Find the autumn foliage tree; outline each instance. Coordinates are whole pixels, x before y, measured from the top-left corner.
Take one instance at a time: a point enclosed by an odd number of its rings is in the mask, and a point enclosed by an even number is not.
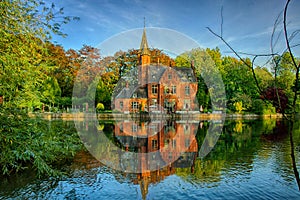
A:
[[[280,113],[285,112],[286,108],[287,110],[288,102],[288,98],[283,89],[274,87],[270,87],[265,90],[264,89],[262,96],[261,94],[261,99],[270,101],[276,109],[276,112]]]

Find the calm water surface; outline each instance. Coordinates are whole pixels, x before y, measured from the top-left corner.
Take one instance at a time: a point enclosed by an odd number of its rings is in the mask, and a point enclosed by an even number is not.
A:
[[[108,167],[100,163],[95,158],[85,151],[79,152],[72,163],[67,166],[63,166],[69,173],[68,177],[58,180],[50,178],[45,180],[36,180],[34,172],[28,172],[14,176],[8,179],[0,180],[0,199],[143,199],[300,199],[300,194],[294,177],[290,155],[290,143],[285,122],[276,120],[263,120],[233,121],[227,120],[220,134],[209,136],[210,126],[213,122],[206,121],[198,122],[167,122],[162,125],[150,125],[154,132],[151,140],[137,139],[133,134],[141,134],[144,125],[147,129],[147,124],[140,123],[136,126],[128,122],[108,123],[100,122],[98,129],[102,129],[106,137],[123,149],[115,154],[120,158],[128,152],[135,152],[144,151],[152,152],[167,146],[177,150],[165,157],[161,152],[161,160],[166,162],[160,170],[152,171],[143,170],[139,173],[125,173]],[[297,122],[294,134],[295,152],[298,169],[300,171],[300,126]],[[102,145],[98,135],[84,141],[91,146],[97,147]],[[100,147],[92,154],[97,158],[97,153],[102,154]],[[187,147],[185,152],[179,151],[182,146]],[[134,164],[125,167],[127,170],[132,169]],[[166,164],[168,159],[175,160],[170,164]],[[89,131],[88,124],[81,124]],[[181,140],[175,136],[182,134]],[[124,167],[121,160],[118,165]]]

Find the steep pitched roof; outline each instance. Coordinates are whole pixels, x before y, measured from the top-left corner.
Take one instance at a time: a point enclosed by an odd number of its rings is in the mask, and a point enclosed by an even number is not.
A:
[[[149,73],[148,77],[149,75],[148,79],[150,83],[158,83],[165,72],[166,71],[166,67],[153,66],[149,66],[150,75]]]
[[[132,97],[136,98],[147,98],[147,95],[146,88],[141,88],[134,85],[131,86],[123,88],[120,92],[115,98],[118,99],[125,99],[134,98]],[[134,96],[135,94],[135,97]]]
[[[140,50],[142,55],[150,55],[150,51],[149,51],[147,39],[146,32],[146,28],[144,27],[142,38],[140,46]]]
[[[125,89],[124,87],[116,97],[116,99],[124,99],[131,98],[133,92],[132,91],[130,88],[125,87]]]
[[[194,73],[192,68],[188,67],[174,67],[171,69],[175,69],[181,80],[181,81],[186,82],[197,82],[197,79]]]

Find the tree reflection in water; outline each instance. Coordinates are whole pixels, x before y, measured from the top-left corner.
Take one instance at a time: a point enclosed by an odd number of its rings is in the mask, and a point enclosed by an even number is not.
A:
[[[274,151],[266,150],[260,151],[264,146],[277,141],[281,144],[287,141],[286,126],[283,121],[275,120],[252,120],[226,121],[224,128],[220,130],[219,122],[215,121],[167,121],[164,125],[154,121],[150,126],[146,122],[124,121],[107,124],[101,122],[100,126],[103,131],[103,137],[107,138],[115,145],[107,145],[103,139],[97,135],[84,142],[95,148],[95,157],[99,160],[109,161],[118,164],[114,168],[121,171],[122,176],[130,177],[131,182],[140,185],[142,196],[145,198],[148,192],[149,185],[157,183],[161,181],[166,177],[175,174],[181,177],[185,180],[199,184],[209,184],[212,186],[216,185],[221,181],[223,173],[229,173],[226,175],[234,177],[240,174],[250,174],[252,170],[254,161],[257,156],[263,156],[266,160],[271,158]],[[285,173],[292,173],[291,161],[288,146],[280,146],[275,148],[283,148],[284,155],[277,155],[275,161],[276,169],[280,170],[282,164],[284,169],[290,169]],[[295,143],[296,148],[300,146],[299,130],[295,130],[294,140],[299,142]],[[102,152],[115,152],[109,154]],[[209,129],[211,134],[207,134]],[[283,172],[278,172],[281,176]],[[290,176],[283,175],[285,178]],[[142,154],[133,154],[137,152]],[[110,151],[106,150],[111,147]]]

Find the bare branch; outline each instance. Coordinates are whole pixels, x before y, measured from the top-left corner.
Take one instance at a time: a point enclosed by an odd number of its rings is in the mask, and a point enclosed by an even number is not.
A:
[[[242,58],[238,52],[234,50],[232,46],[220,35],[219,35],[212,30],[211,28],[207,27],[206,27],[211,33],[217,37],[232,51],[245,65],[251,69],[256,85],[258,90],[259,94],[263,94],[263,93],[260,87],[255,73],[254,69],[253,65],[254,67],[253,61],[250,66],[243,58]]]
[[[293,55],[290,45],[290,43],[287,30],[287,22],[286,24],[287,12],[288,6],[290,2],[290,0],[287,0],[287,2],[285,6],[284,13],[283,26],[284,24],[284,34],[286,42],[287,48],[291,56],[292,61],[294,66],[295,66],[296,70],[297,70],[296,73],[297,75],[299,72],[299,68],[297,64],[296,63],[295,58],[291,55]]]
[[[223,36],[223,5],[221,8],[221,28],[220,26],[221,30],[220,28],[221,36],[222,38]]]
[[[279,106],[281,106],[280,99],[276,85],[277,79],[277,70],[278,70],[281,57],[278,53],[274,53],[274,48],[279,40],[279,36],[283,33],[280,31],[278,35],[274,41],[276,31],[281,21],[279,17],[282,15],[282,11],[278,16],[274,24],[271,39],[271,54],[245,54],[253,56],[251,65],[248,63],[241,57],[241,53],[236,51],[223,37],[223,9],[221,9],[221,30],[220,35],[213,31],[211,28],[207,27],[207,28],[212,34],[218,38],[238,57],[245,65],[251,69],[255,82],[260,94],[263,94],[257,80],[256,75],[254,69],[254,63],[257,58],[263,56],[271,56],[274,64],[275,65],[274,70],[275,83],[276,93],[278,98]],[[286,19],[288,6],[291,0],[287,0],[285,7],[283,11],[283,31],[286,42],[287,50],[290,53],[293,64],[296,69],[296,77],[294,94],[293,105],[293,110],[292,117],[289,121],[289,131],[291,147],[291,155],[294,173],[300,191],[300,183],[299,172],[298,174],[295,158],[294,151],[293,134],[293,130],[295,119],[296,110],[295,109],[297,98],[297,94],[299,82],[299,76],[300,62],[298,66],[294,57],[292,53],[290,42],[299,32],[298,30],[293,32],[290,37],[288,37],[287,28],[287,24]],[[281,108],[284,118],[288,119],[283,110]],[[278,56],[278,60],[275,56]],[[297,44],[292,47],[297,46]]]
[[[275,40],[274,42],[274,40],[276,31],[278,27],[281,22],[281,19],[280,19],[282,15],[283,11],[281,11],[278,15],[274,23],[271,37],[271,51],[272,55],[274,52],[274,48],[278,42],[280,37],[282,33],[282,31],[279,32]]]
[[[293,132],[294,123],[295,119],[296,110],[295,106],[296,106],[298,88],[299,80],[299,70],[300,64],[298,65],[297,65],[290,46],[290,42],[288,37],[287,28],[286,17],[287,19],[287,12],[290,1],[291,0],[287,0],[284,10],[284,20],[283,18],[284,32],[285,38],[288,51],[290,53],[293,64],[296,69],[296,76],[294,93],[292,118],[290,127],[289,128],[290,139],[291,147],[291,155],[293,168],[298,187],[300,191],[300,178],[299,173],[297,169],[294,151]]]

